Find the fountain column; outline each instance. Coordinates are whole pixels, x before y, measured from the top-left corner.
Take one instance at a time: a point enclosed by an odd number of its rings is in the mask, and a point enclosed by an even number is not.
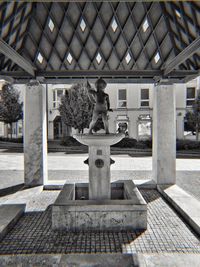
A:
[[[103,200],[111,198],[110,167],[110,146],[114,144],[119,142],[124,136],[124,134],[103,134],[95,135],[74,135],[74,137],[81,143],[89,146],[89,200]]]

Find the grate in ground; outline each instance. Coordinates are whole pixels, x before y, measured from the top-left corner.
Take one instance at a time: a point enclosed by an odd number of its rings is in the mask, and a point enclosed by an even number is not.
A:
[[[15,254],[48,253],[134,253],[161,253],[165,252],[182,253],[200,253],[200,240],[195,234],[181,219],[176,213],[165,201],[156,190],[140,190],[148,204],[148,228],[145,232],[130,231],[110,232],[112,231],[98,232],[64,232],[52,231],[51,226],[51,206],[45,212],[36,212],[26,213],[0,243],[0,254]]]

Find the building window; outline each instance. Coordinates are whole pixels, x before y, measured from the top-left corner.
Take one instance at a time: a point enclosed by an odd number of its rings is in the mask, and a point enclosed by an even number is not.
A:
[[[186,106],[192,106],[195,100],[195,87],[189,87],[187,88],[186,97]]]
[[[127,115],[117,115],[116,122],[116,133],[124,133],[126,137],[129,135],[128,130],[129,119]]]
[[[54,128],[54,139],[60,139],[62,136],[63,131],[62,127],[62,123],[61,118],[60,116],[56,116],[53,122]]]
[[[118,122],[117,125],[117,133],[124,133],[126,138],[127,137],[129,136],[128,129],[128,123],[126,122]]]
[[[141,90],[140,94],[141,92],[140,101],[141,101],[140,104],[141,107],[149,107],[149,89],[141,89]]]
[[[119,89],[118,92],[118,108],[126,108],[127,106],[127,94],[126,89]]]
[[[150,139],[152,135],[152,120],[150,115],[148,114],[141,114],[143,115],[139,115],[138,120],[138,137],[139,141],[141,139]]]
[[[57,89],[53,91],[53,108],[58,108],[61,102],[61,99],[65,92],[65,90],[63,89]]]

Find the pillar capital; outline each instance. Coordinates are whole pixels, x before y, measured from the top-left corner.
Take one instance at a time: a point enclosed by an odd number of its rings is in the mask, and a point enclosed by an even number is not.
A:
[[[27,82],[27,86],[31,87],[34,86],[40,86],[40,82],[39,81],[35,79],[32,79]]]
[[[161,77],[157,77],[159,78],[155,79],[155,86],[164,85],[173,85],[174,83],[174,81],[170,79],[166,78],[166,79]]]

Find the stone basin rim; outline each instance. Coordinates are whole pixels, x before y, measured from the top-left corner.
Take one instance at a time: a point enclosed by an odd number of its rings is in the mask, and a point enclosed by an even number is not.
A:
[[[125,134],[121,133],[119,134],[112,133],[108,134],[76,134],[72,136],[81,143],[87,145],[93,145],[93,142],[99,145],[105,146],[106,145],[112,145],[118,142],[123,138],[125,137]]]

